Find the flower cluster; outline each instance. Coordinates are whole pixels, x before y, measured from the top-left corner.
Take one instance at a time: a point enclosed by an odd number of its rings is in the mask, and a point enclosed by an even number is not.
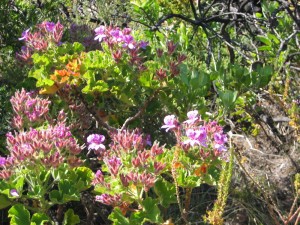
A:
[[[116,132],[111,132],[110,135],[112,139],[112,143],[110,145],[110,149],[117,152],[120,151],[124,151],[126,152],[131,150],[134,149],[141,151],[145,149],[147,145],[151,146],[151,142],[150,137],[151,136],[147,135],[146,136],[141,133],[139,129],[136,129],[132,131],[124,130],[119,130]]]
[[[136,200],[137,196],[141,196],[143,192],[148,192],[151,187],[153,187],[160,174],[164,171],[166,164],[159,159],[164,152],[164,146],[160,146],[156,141],[148,150],[147,146],[151,145],[150,138],[151,137],[143,135],[138,129],[131,131],[126,130],[115,132],[110,134],[112,141],[110,148],[106,150],[102,145],[104,140],[104,136],[97,134],[93,134],[88,137],[89,148],[96,149],[100,148],[100,149],[104,164],[101,169],[109,173],[104,175],[100,170],[97,171],[93,180],[92,183],[96,188],[97,191],[98,186],[101,190],[105,189],[106,193],[96,196],[96,200],[104,204],[121,207],[120,202],[126,194],[126,201],[132,202]],[[121,188],[117,195],[111,195],[107,193],[113,193],[116,187]],[[113,183],[116,185],[109,185]]]
[[[186,60],[187,56],[183,54],[176,54],[176,50],[177,46],[173,41],[167,41],[166,45],[166,49],[164,52],[164,50],[160,48],[156,50],[157,57],[161,60],[161,67],[156,70],[156,78],[160,80],[167,79],[169,73],[170,77],[175,77],[179,75],[180,71],[180,66],[182,62]]]
[[[46,129],[37,130],[32,128],[26,132],[21,132],[13,134],[11,132],[6,135],[7,139],[7,149],[11,152],[9,156],[5,158],[1,157],[0,160],[0,166],[2,169],[0,174],[0,178],[8,178],[11,174],[14,168],[20,165],[25,166],[29,168],[33,168],[37,165],[42,165],[47,168],[55,168],[66,162],[73,167],[80,165],[82,161],[77,156],[82,150],[77,141],[73,138],[69,129],[63,122],[61,122],[54,126],[50,126]]]
[[[65,112],[60,111],[55,124],[36,129],[32,127],[38,123],[36,122],[45,121],[41,119],[48,119],[47,113],[48,115],[50,101],[36,97],[34,93],[26,93],[24,89],[21,91],[17,91],[11,100],[15,114],[14,119],[14,125],[21,131],[12,133],[10,132],[6,134],[7,148],[10,154],[6,157],[0,157],[0,179],[8,179],[18,167],[26,167],[32,169],[39,165],[45,168],[56,168],[63,163],[67,163],[72,167],[80,165],[81,161],[78,155],[82,151],[82,147],[78,144],[76,139],[72,135],[69,127],[65,124],[66,119]],[[22,129],[26,126],[26,129]]]
[[[165,125],[161,127],[167,130],[166,131],[170,130],[174,132],[178,140],[177,140],[185,151],[187,151],[192,148],[196,147],[201,150],[199,152],[201,158],[206,158],[209,156],[215,157],[219,157],[226,159],[227,150],[226,146],[227,140],[227,135],[223,133],[223,128],[214,121],[206,122],[202,120],[196,109],[187,113],[188,119],[181,124],[180,125],[175,115],[169,115],[164,118]]]
[[[56,45],[60,45],[63,33],[63,29],[64,29],[63,25],[59,22],[56,23],[45,21],[36,26],[36,30],[34,32],[30,32],[30,29],[25,30],[22,34],[22,37],[18,39],[25,42],[25,43],[20,52],[16,54],[17,59],[18,59],[25,62],[30,62],[31,56],[34,52],[44,51],[48,49],[48,47],[52,44]]]
[[[26,92],[23,88],[21,91],[17,91],[14,96],[10,99],[10,101],[12,105],[14,113],[13,122],[13,126],[18,129],[31,126],[34,124],[44,121],[46,116],[48,113],[50,101],[46,99],[38,98],[34,92]]]
[[[97,40],[100,42],[106,42],[111,48],[112,46],[121,44],[123,48],[131,49],[131,50],[139,48],[145,49],[148,45],[148,42],[143,41],[139,42],[137,42],[131,34],[132,30],[129,28],[125,28],[122,30],[118,27],[111,27],[101,26],[95,29],[95,33],[96,35],[95,40]]]
[[[107,44],[114,60],[118,63],[121,61],[123,56],[129,56],[129,61],[130,65],[137,66],[140,71],[142,71],[146,69],[142,61],[143,58],[140,55],[140,49],[144,49],[148,46],[148,42],[144,41],[137,42],[131,34],[132,30],[129,28],[124,28],[122,31],[119,27],[115,27],[109,26],[110,27],[102,26],[95,29],[95,33],[96,35],[95,40],[98,40],[99,42],[103,42]]]

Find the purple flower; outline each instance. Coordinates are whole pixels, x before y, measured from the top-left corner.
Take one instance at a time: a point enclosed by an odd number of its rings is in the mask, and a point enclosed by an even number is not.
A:
[[[218,144],[222,145],[227,142],[227,138],[226,134],[216,133],[214,133],[214,141],[217,145]]]
[[[109,34],[113,37],[115,41],[119,42],[122,41],[123,36],[122,32],[118,29],[114,29],[110,31]]]
[[[11,189],[10,191],[10,195],[14,197],[19,197],[20,196],[16,189]]]
[[[87,143],[89,144],[88,149],[90,150],[92,149],[97,151],[101,151],[105,150],[105,146],[101,143],[103,143],[105,139],[105,136],[97,134],[92,134],[87,137]]]
[[[6,163],[6,158],[2,157],[0,157],[0,166],[4,166]]]
[[[30,28],[22,32],[22,37],[20,38],[17,39],[19,40],[25,40],[26,41],[27,40]]]
[[[134,38],[130,35],[123,35],[123,43],[124,41],[123,47],[128,47],[130,49],[134,49],[135,47],[134,42],[133,44]]]
[[[192,129],[188,129],[186,132],[186,134],[189,139],[183,142],[185,144],[190,144],[192,146],[196,145],[200,145],[206,147],[207,147],[207,143],[206,145],[207,139],[207,134],[205,128],[202,127],[197,130]]]
[[[179,124],[176,117],[174,116],[176,115],[169,115],[165,117],[164,120],[165,125],[161,126],[163,127],[160,127],[166,129],[167,133],[170,129],[176,128]]]
[[[184,123],[192,124],[198,120],[199,119],[198,115],[198,111],[196,110],[192,111],[189,111],[187,114],[188,120],[184,121]]]
[[[105,34],[106,30],[106,27],[105,26],[101,26],[99,27],[94,30],[96,34],[96,38],[95,36],[94,40],[99,40],[100,43],[103,39],[104,38],[108,36]]]
[[[48,32],[54,32],[54,31],[56,24],[53,22],[47,22],[46,21],[45,26]]]
[[[139,47],[143,49],[147,49],[146,48],[149,44],[150,43],[146,41],[142,41],[139,43]]]
[[[214,146],[214,150],[215,148],[218,152],[222,152],[227,151],[227,148],[223,145],[219,144],[215,144]]]

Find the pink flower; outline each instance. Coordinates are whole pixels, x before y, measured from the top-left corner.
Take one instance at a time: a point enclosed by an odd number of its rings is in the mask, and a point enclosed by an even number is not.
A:
[[[206,145],[207,139],[207,134],[205,128],[202,127],[197,130],[192,129],[188,129],[186,132],[186,134],[189,139],[183,142],[183,144],[188,144],[192,146],[196,145],[200,145],[206,147],[207,147],[207,143]]]
[[[1,168],[3,166],[5,166],[6,162],[6,158],[2,157],[0,157],[0,164]]]
[[[142,40],[139,44],[139,47],[143,49],[147,49],[146,48],[149,44],[149,42],[143,41]]]
[[[105,139],[105,136],[97,134],[92,134],[87,137],[87,141],[89,145],[88,148],[89,150],[93,149],[91,150],[101,151],[105,150],[105,146],[101,143],[103,143]]]
[[[227,136],[224,134],[218,133],[214,133],[214,141],[217,145],[218,144],[222,145],[227,142]]]
[[[19,40],[25,40],[25,42],[28,38],[28,36],[30,28],[22,32],[22,37],[20,38],[17,39]]]
[[[107,35],[105,34],[106,30],[106,27],[105,26],[101,26],[99,27],[94,30],[96,34],[96,38],[95,36],[94,40],[99,40],[100,43],[105,37],[106,39]]]
[[[53,22],[47,22],[46,21],[45,26],[48,32],[54,32],[54,31],[56,24]]]
[[[169,115],[165,117],[164,120],[165,125],[161,126],[163,127],[160,127],[166,129],[167,133],[170,129],[172,129],[176,128],[179,124],[179,123],[176,117],[174,116],[176,115]]]
[[[187,120],[182,123],[193,124],[199,119],[198,115],[198,111],[196,110],[192,111],[189,111],[187,114],[188,120]]]
[[[92,185],[103,184],[104,182],[104,178],[103,173],[99,170],[98,169],[93,180],[92,181]]]
[[[107,194],[103,194],[101,195],[97,195],[96,197],[96,201],[98,201],[106,205],[116,206],[121,204],[122,203],[121,196],[120,194],[113,195]]]
[[[20,196],[16,189],[11,189],[10,191],[10,195],[14,197],[19,197]]]
[[[120,159],[116,157],[113,157],[104,161],[107,161],[105,162],[107,165],[112,175],[116,176],[118,173],[119,169],[122,164],[121,160]]]

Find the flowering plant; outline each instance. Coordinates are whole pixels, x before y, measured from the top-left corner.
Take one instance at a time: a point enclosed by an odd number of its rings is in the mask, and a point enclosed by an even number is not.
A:
[[[92,177],[92,173],[89,168],[82,166],[82,162],[80,155],[82,148],[73,136],[66,122],[66,115],[62,110],[55,120],[51,119],[48,113],[50,101],[37,97],[33,93],[23,90],[17,92],[11,99],[14,111],[13,125],[19,130],[12,133],[7,133],[7,147],[9,154],[5,157],[0,157],[0,184],[1,208],[9,205],[13,205],[10,211],[11,222],[18,221],[18,218],[25,215],[24,224],[30,223],[29,210],[35,213],[30,221],[36,222],[38,217],[44,221],[51,221],[49,214],[49,209],[56,205],[62,205],[70,201],[78,201],[80,198],[80,192],[89,188]],[[68,213],[77,218],[73,221],[78,221],[78,218],[70,210]],[[25,204],[30,198],[33,202],[29,204]],[[63,215],[57,215],[58,218]]]
[[[192,189],[198,186],[202,183],[216,184],[221,167],[223,162],[227,162],[228,154],[226,145],[227,141],[227,136],[223,133],[223,129],[214,121],[207,122],[203,121],[196,110],[188,112],[188,119],[180,124],[175,115],[165,116],[163,128],[174,133],[178,143],[170,149],[159,145],[157,141],[148,147],[149,140],[137,130],[131,132],[126,130],[120,130],[110,134],[112,141],[107,150],[103,145],[104,139],[103,135],[93,134],[88,137],[89,149],[94,149],[99,158],[102,162],[102,168],[96,172],[92,183],[95,187],[95,192],[98,193],[95,200],[115,208],[109,218],[116,224],[120,224],[120,221],[124,221],[124,224],[142,224],[147,221],[154,223],[161,223],[163,218],[161,208],[167,208],[172,203],[178,202],[182,218],[186,223],[188,220],[188,213]],[[185,189],[186,194],[184,208],[182,210],[179,188]],[[175,181],[172,183],[168,180],[171,178]]]
[[[80,120],[88,121],[84,127],[92,127],[96,119],[95,128],[100,124],[108,133],[111,144],[107,145],[105,135],[91,134],[87,137],[88,157],[92,150],[101,163],[101,167],[95,172],[94,177],[89,184],[95,187],[96,201],[114,208],[109,218],[116,224],[142,224],[146,222],[157,223],[162,223],[164,219],[163,209],[177,202],[181,213],[181,217],[187,224],[192,189],[204,183],[213,185],[217,182],[222,165],[227,159],[227,138],[222,129],[215,121],[203,121],[197,111],[188,112],[186,121],[180,123],[175,115],[166,116],[162,128],[175,134],[176,142],[175,146],[162,146],[156,141],[152,144],[148,136],[143,135],[139,130],[131,130],[127,129],[129,123],[141,116],[152,101],[157,105],[163,106],[170,110],[169,106],[173,104],[169,97],[176,98],[174,90],[193,87],[198,90],[200,75],[193,70],[193,78],[187,78],[188,68],[183,62],[188,57],[180,52],[180,45],[169,40],[159,48],[152,48],[145,40],[137,41],[143,34],[135,33],[130,29],[107,26],[101,26],[95,29],[94,41],[99,41],[99,50],[92,50],[85,52],[85,48],[79,43],[55,45],[42,52],[37,52],[31,56],[33,64],[29,75],[37,79],[37,86],[42,88],[39,93],[48,94],[56,94],[69,105],[70,109],[79,114]],[[58,170],[75,171],[80,170],[78,155],[80,150],[68,127],[64,125],[67,135],[60,140],[55,136],[52,143],[46,142],[47,152],[40,154],[42,162],[50,163],[54,171]],[[44,205],[46,209],[55,204],[63,204],[70,200],[77,200],[78,193],[88,187],[88,184],[81,189],[75,185],[68,190],[65,185],[72,185],[69,181],[59,181],[56,189],[50,191],[49,198]],[[37,114],[42,118],[37,121],[46,123],[39,129],[48,128],[55,133],[56,126],[64,124],[57,119],[56,124],[45,116],[47,110]],[[104,121],[101,110],[107,113],[114,112],[115,115],[110,115]],[[57,154],[46,160],[44,156],[48,151],[52,154],[56,150]],[[89,169],[83,169],[86,173],[84,182],[91,178]],[[56,181],[58,177],[48,174],[50,181]],[[13,188],[12,197],[19,193],[18,188]],[[123,124],[119,130],[111,126],[112,122],[116,126]],[[203,91],[207,89],[209,82],[204,82]],[[131,112],[136,108],[137,113],[131,117]],[[30,121],[25,123],[31,126],[37,126]],[[77,176],[70,172],[71,180]],[[180,190],[185,191],[185,197],[181,195]],[[189,104],[184,104],[180,110],[184,109]],[[208,76],[201,76],[202,81]],[[181,206],[184,198],[184,208]],[[81,131],[86,135],[86,130]]]

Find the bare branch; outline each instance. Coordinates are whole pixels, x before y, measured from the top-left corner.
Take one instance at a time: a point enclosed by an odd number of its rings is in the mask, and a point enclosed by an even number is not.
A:
[[[194,3],[194,2],[195,1],[191,0],[189,1],[191,6],[192,10],[195,20],[199,19],[198,18],[196,10]]]
[[[122,124],[121,130],[123,130],[127,127],[129,123],[135,120],[141,116],[145,111],[150,102],[154,99],[157,94],[159,93],[160,89],[157,89],[144,103],[143,105],[135,115],[131,117],[127,118],[123,125]]]

